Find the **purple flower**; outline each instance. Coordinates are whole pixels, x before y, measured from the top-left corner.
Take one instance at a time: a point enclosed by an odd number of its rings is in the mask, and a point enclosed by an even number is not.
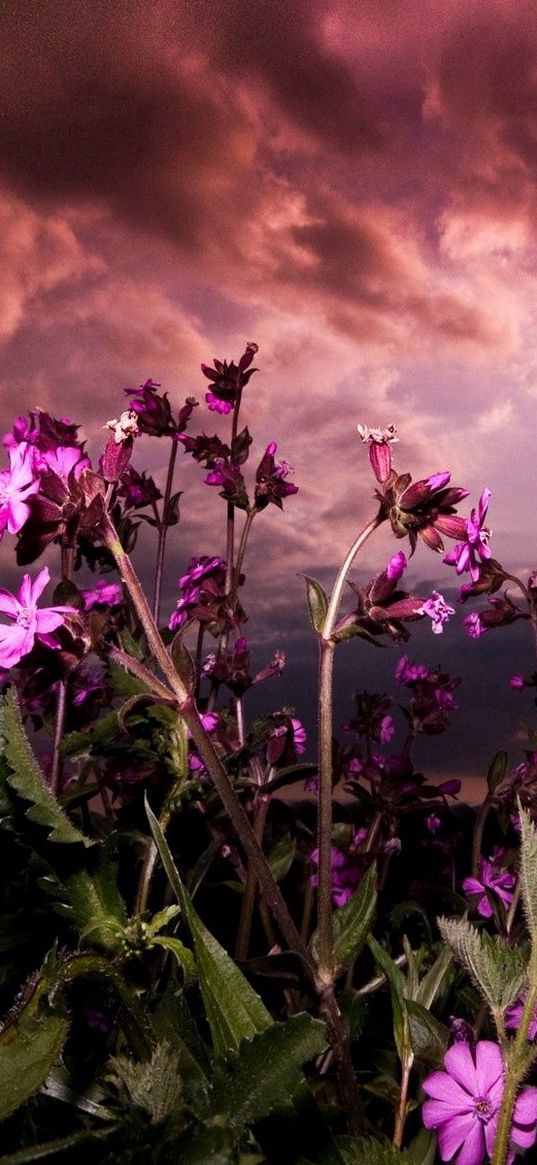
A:
[[[476,639],[485,633],[487,629],[483,624],[479,612],[474,612],[463,618],[463,625],[467,634],[471,638]]]
[[[386,577],[389,582],[397,582],[402,576],[407,567],[407,560],[405,554],[401,551],[393,555],[386,567],[385,573]]]
[[[277,450],[277,442],[271,442],[267,447],[256,472],[256,483],[254,491],[255,504],[256,510],[262,510],[271,502],[282,510],[282,498],[298,493],[298,487],[294,483],[285,481],[286,476],[294,471],[285,461],[277,463],[274,456]]]
[[[137,431],[153,436],[159,437],[170,436],[177,439],[179,434],[184,430],[197,402],[191,397],[186,398],[185,402],[176,419],[173,416],[167,393],[159,394],[156,390],[161,386],[150,378],[136,389],[124,389],[125,395],[133,398],[129,404],[129,411],[137,417]]]
[[[500,1046],[490,1041],[478,1041],[472,1051],[467,1043],[461,1041],[454,1044],[445,1055],[444,1062],[445,1071],[436,1071],[424,1080],[422,1087],[429,1098],[423,1106],[422,1117],[425,1128],[437,1130],[440,1154],[443,1161],[453,1161],[458,1165],[482,1165],[486,1156],[492,1157],[497,1129],[499,1111],[503,1095],[505,1070]],[[514,1108],[511,1139],[514,1144],[527,1149],[534,1143],[537,1131],[537,1088],[525,1086],[519,1094]],[[514,1161],[514,1154],[511,1150],[508,1157],[508,1165]]]
[[[464,894],[477,899],[475,905],[478,913],[483,917],[490,918],[493,914],[493,902],[499,898],[507,910],[512,900],[516,877],[511,873],[500,866],[505,851],[501,847],[497,847],[489,859],[479,858],[479,878],[469,877],[464,880],[463,885]]]
[[[212,390],[206,394],[206,401],[210,410],[225,415],[232,411],[243,389],[247,385],[250,378],[257,369],[249,368],[258,349],[257,343],[249,342],[237,365],[233,362],[213,360],[214,369],[202,363],[201,369],[204,376],[212,382]]]
[[[37,465],[41,471],[51,470],[65,482],[68,478],[70,473],[73,469],[77,481],[84,469],[91,469],[91,463],[80,446],[68,446],[58,446],[36,453]]]
[[[413,683],[418,680],[422,680],[430,678],[430,669],[425,665],[411,664],[407,656],[403,655],[400,659],[395,670],[395,675],[396,681],[400,684],[405,685]]]
[[[55,648],[59,646],[51,634],[64,623],[64,614],[69,613],[77,614],[73,607],[62,605],[38,610],[37,601],[50,580],[50,573],[47,567],[43,567],[32,584],[29,575],[25,575],[17,597],[0,587],[0,612],[12,619],[12,626],[0,625],[0,667],[10,668],[19,663],[20,659],[32,650],[36,637],[48,647]]]
[[[226,562],[218,556],[202,556],[192,558],[186,572],[179,580],[181,594],[169,623],[170,630],[177,630],[190,619],[197,618],[204,622],[210,622],[214,619],[218,620],[222,613],[220,609],[225,601]]]
[[[0,472],[0,540],[6,529],[12,534],[16,533],[24,526],[30,511],[27,501],[28,497],[38,492],[39,480],[35,470],[33,447],[24,442],[9,448],[10,469]]]
[[[419,536],[429,548],[437,552],[444,551],[441,535],[460,540],[466,536],[466,521],[455,513],[455,506],[469,494],[468,490],[450,485],[450,472],[444,471],[412,483],[409,473],[402,475],[387,484],[382,498],[396,538],[409,537],[413,554]]]
[[[436,634],[442,633],[444,624],[455,612],[454,608],[447,605],[442,595],[438,591],[433,591],[431,596],[423,605],[418,613],[428,615],[432,621],[432,631]]]
[[[332,888],[331,895],[333,904],[338,907],[344,905],[351,900],[363,875],[362,871],[356,866],[349,864],[348,856],[336,846],[332,846],[330,859]],[[319,863],[319,849],[314,849],[311,854],[310,860],[316,868]],[[319,883],[318,873],[313,873],[310,879],[312,886],[316,887]]]
[[[86,589],[81,592],[84,599],[84,606],[85,610],[90,610],[97,605],[100,604],[107,606],[119,606],[123,601],[123,593],[121,584],[117,583],[107,583],[104,578],[98,579],[94,589]]]
[[[269,731],[266,753],[269,764],[273,766],[277,764],[285,765],[294,763],[297,756],[305,752],[307,736],[306,731],[300,720],[292,716],[284,710],[272,714],[274,718],[283,721]]]
[[[491,555],[488,545],[491,532],[484,524],[491,493],[490,489],[484,489],[481,495],[477,509],[472,509],[470,518],[466,522],[466,540],[453,548],[443,559],[444,563],[455,566],[458,574],[469,571],[474,583],[478,581],[480,573],[480,566],[477,560],[476,555],[482,560],[490,559]]]

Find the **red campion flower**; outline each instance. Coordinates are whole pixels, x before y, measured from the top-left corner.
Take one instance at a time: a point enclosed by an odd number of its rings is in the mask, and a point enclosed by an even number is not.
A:
[[[401,475],[388,484],[383,494],[378,495],[390,520],[393,532],[397,538],[409,537],[413,554],[419,536],[427,546],[437,552],[442,552],[444,548],[441,535],[460,540],[466,537],[467,528],[466,521],[455,513],[455,506],[468,495],[469,491],[463,488],[450,486],[450,472],[440,472],[413,483],[409,474]]]

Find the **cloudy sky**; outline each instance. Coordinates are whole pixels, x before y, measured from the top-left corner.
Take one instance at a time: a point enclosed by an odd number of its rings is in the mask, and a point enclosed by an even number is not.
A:
[[[102,424],[122,408],[122,389],[153,376],[179,405],[189,393],[204,401],[199,362],[240,355],[247,339],[259,343],[258,372],[248,390],[243,409],[260,453],[270,439],[293,467],[300,494],[260,517],[247,570],[248,631],[262,661],[275,639],[290,652],[289,680],[269,696],[278,705],[296,682],[294,703],[310,719],[315,648],[308,636],[299,571],[330,581],[349,541],[372,511],[373,482],[355,424],[397,424],[396,466],[417,478],[445,468],[477,498],[484,485],[492,489],[493,554],[524,577],[537,563],[534,514],[537,369],[535,270],[537,227],[537,9],[529,0],[154,0],[21,0],[0,8],[0,421],[4,432],[14,415],[36,405],[81,422],[92,452],[98,452]],[[492,633],[474,644],[450,626],[441,641],[421,629],[409,651],[464,674],[459,725],[434,761],[438,771],[481,772],[491,748],[507,743],[516,759],[532,712],[532,699],[509,692],[509,672],[533,666],[527,634]],[[223,505],[186,460],[180,461],[177,486],[184,489],[182,524],[173,540],[167,602],[190,554],[222,551]],[[353,644],[343,649],[339,695],[343,719],[351,692],[392,673],[397,656]],[[453,573],[423,547],[412,561],[410,580],[454,595]],[[397,547],[383,533],[368,545],[355,580],[365,582]],[[167,450],[155,442],[136,458],[161,474]],[[5,538],[0,553],[5,578],[14,579],[12,548]],[[214,432],[214,418],[201,406],[192,427]]]

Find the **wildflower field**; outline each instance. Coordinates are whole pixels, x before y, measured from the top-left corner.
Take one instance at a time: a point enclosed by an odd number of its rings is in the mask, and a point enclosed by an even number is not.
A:
[[[318,758],[309,761],[298,691],[293,707],[278,705],[277,681],[286,663],[284,651],[254,661],[247,626],[249,534],[270,505],[290,524],[297,484],[280,437],[257,449],[247,395],[258,347],[249,342],[239,360],[201,365],[200,400],[174,400],[151,378],[117,402],[116,417],[103,420],[102,456],[92,465],[77,423],[39,410],[17,418],[3,440],[6,465],[0,472],[0,537],[11,545],[21,576],[16,593],[0,587],[0,821],[2,833],[0,1116],[3,1120],[0,1165],[35,1161],[181,1165],[483,1165],[534,1159],[537,1136],[537,737],[519,756],[492,755],[481,806],[467,806],[457,777],[434,781],[420,770],[420,740],[444,732],[459,700],[459,678],[415,659],[410,642],[413,623],[428,620],[441,659],[442,632],[455,613],[440,591],[414,595],[404,586],[408,561],[415,553],[441,556],[448,581],[458,575],[466,630],[475,641],[523,620],[533,638],[537,628],[537,573],[520,579],[492,556],[488,524],[489,489],[475,501],[438,465],[421,481],[396,467],[398,430],[357,424],[357,487],[371,496],[371,518],[346,549],[330,589],[304,574],[304,600],[318,647]],[[181,462],[196,461],[206,514],[206,543],[190,561],[181,555]],[[343,739],[335,735],[333,708],[335,650],[359,653],[363,685],[351,701]],[[393,644],[398,701],[367,687],[368,657],[380,645]],[[364,575],[359,552],[384,524],[394,534],[393,553],[372,579]],[[151,440],[165,443],[170,457],[163,492],[143,464]],[[150,593],[142,584],[135,543],[144,525],[154,567]],[[175,608],[164,612],[163,584],[170,571],[178,578]],[[263,683],[264,714],[250,715],[249,691]],[[513,691],[537,687],[537,674],[514,674]]]

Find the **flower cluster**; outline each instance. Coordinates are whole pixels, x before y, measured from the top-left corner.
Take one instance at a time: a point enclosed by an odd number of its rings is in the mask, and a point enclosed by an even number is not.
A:
[[[222,361],[215,359],[213,369],[203,363],[201,367],[203,374],[212,384],[211,391],[206,394],[206,401],[210,410],[224,415],[230,413],[239,399],[243,389],[257,369],[250,367],[254,357],[258,350],[257,344],[249,342],[237,365],[233,362]]]

